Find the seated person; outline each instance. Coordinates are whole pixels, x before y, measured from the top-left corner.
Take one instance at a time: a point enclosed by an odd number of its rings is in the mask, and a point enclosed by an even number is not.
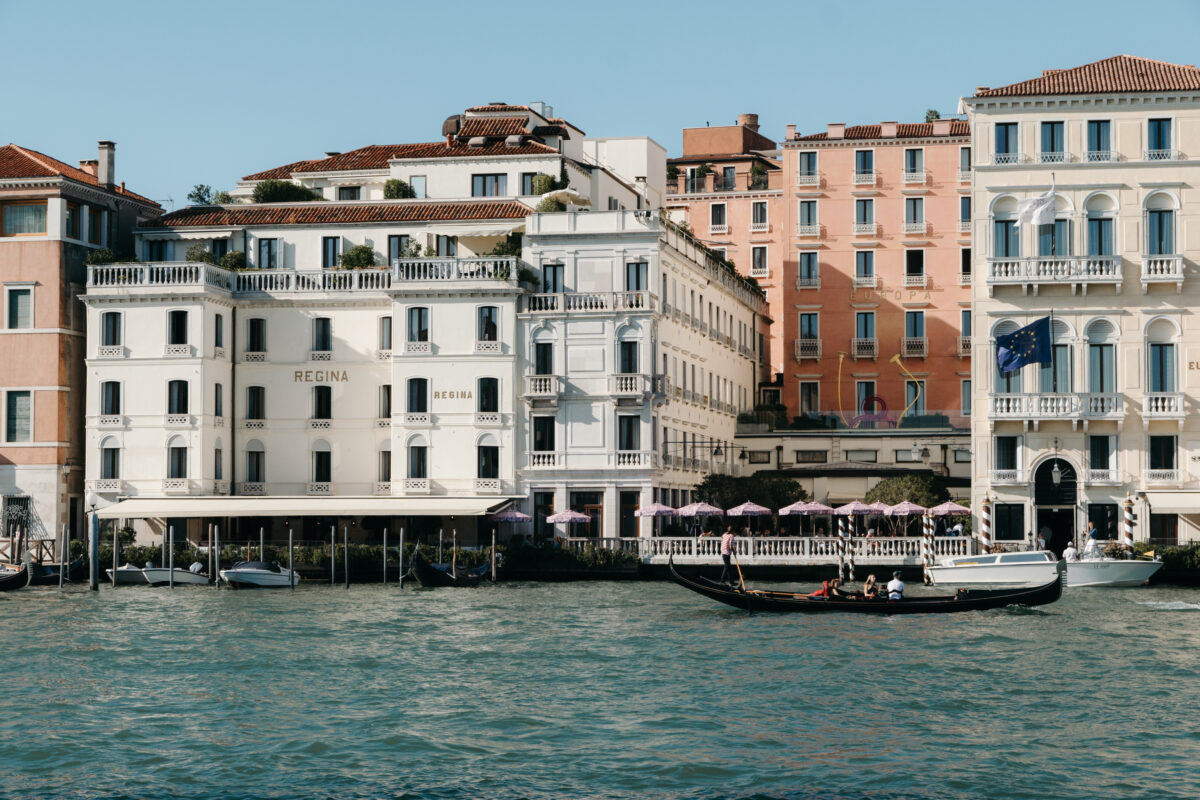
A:
[[[806,596],[812,598],[828,598],[830,589],[828,580],[822,582],[822,587]]]
[[[901,578],[901,572],[897,570],[893,572],[893,577],[887,585],[888,600],[899,600],[903,599],[903,594],[905,586]]]
[[[878,598],[879,590],[875,577],[872,573],[868,577],[863,586],[862,594],[864,599],[872,600]]]
[[[1062,559],[1067,562],[1079,562],[1079,553],[1075,546],[1074,541],[1068,543],[1067,547],[1063,550]]]
[[[841,582],[839,578],[835,578],[831,580],[823,581],[822,588],[809,594],[808,597],[812,598],[825,599],[833,597],[841,597],[845,596],[839,589]]]

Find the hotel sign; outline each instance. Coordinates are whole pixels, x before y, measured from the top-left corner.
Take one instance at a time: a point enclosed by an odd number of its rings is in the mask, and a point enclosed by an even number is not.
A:
[[[473,395],[472,391],[468,390],[433,391],[432,396],[433,400],[471,399]]]
[[[342,382],[348,382],[348,373],[344,370],[294,370],[294,382],[317,383]]]

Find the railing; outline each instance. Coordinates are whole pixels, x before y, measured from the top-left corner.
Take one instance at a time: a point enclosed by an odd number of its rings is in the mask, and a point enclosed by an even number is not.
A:
[[[1141,262],[1141,281],[1144,293],[1150,283],[1176,283],[1177,291],[1181,289],[1183,281],[1183,270],[1182,257],[1178,255],[1143,255]]]
[[[1123,483],[1123,477],[1121,471],[1117,469],[1094,469],[1090,468],[1085,471],[1085,482],[1094,485],[1118,485]]]
[[[809,537],[737,536],[734,541],[734,547],[739,563],[744,565],[793,564],[833,564],[838,561],[839,539],[835,537]],[[616,540],[620,543],[600,545],[609,540],[589,540],[597,547],[605,546],[637,553],[645,562],[663,564],[672,558],[677,564],[721,564],[721,539],[716,536],[658,537]],[[915,566],[921,564],[923,541],[922,537],[854,537],[842,542],[848,554],[852,554],[856,564],[905,564]],[[939,558],[977,554],[977,545],[971,537],[934,537],[934,555]]]
[[[533,313],[584,312],[602,312],[644,310],[654,310],[655,306],[653,296],[647,291],[623,291],[619,292],[593,292],[538,294],[532,294],[524,296],[524,311]]]
[[[969,357],[971,354],[971,336],[967,335],[959,335],[957,338],[957,354],[961,357]]]
[[[190,479],[184,478],[167,478],[162,481],[162,491],[165,493],[187,493],[191,491],[192,487],[192,483]]]
[[[762,233],[769,232],[770,228],[770,222],[751,222],[750,227],[750,233]]]
[[[118,345],[116,346],[99,346],[97,350],[97,358],[124,358],[128,355],[125,346]]]
[[[798,275],[795,282],[795,289],[819,289],[821,285],[819,273],[814,275]]]
[[[1176,485],[1180,483],[1181,470],[1174,468],[1172,469],[1146,469],[1143,474],[1143,482],[1147,484],[1167,484]]]
[[[431,342],[427,341],[407,341],[405,344],[405,353],[411,355],[417,354],[422,355],[432,353]]]
[[[332,484],[328,482],[311,482],[306,485],[306,493],[310,495],[330,495],[333,493]]]
[[[376,360],[383,362],[391,361],[392,357],[392,352],[391,348],[386,350],[376,350]]]
[[[406,412],[403,417],[405,426],[429,426],[431,423],[431,416],[429,412]]]
[[[214,349],[213,359],[224,359],[226,355],[226,349],[223,347],[215,346]]]
[[[243,363],[259,363],[267,361],[267,353],[264,351],[247,351],[243,353]]]
[[[527,463],[530,468],[556,468],[565,465],[565,453],[554,451],[527,451]]]
[[[1122,395],[1114,393],[1085,393],[1080,395],[1083,416],[1090,419],[1120,419],[1123,415]]]
[[[1146,392],[1143,397],[1143,406],[1142,415],[1143,419],[1182,419],[1184,415],[1184,398],[1182,392]]]
[[[407,259],[398,259],[391,262],[395,281],[463,281],[498,280],[516,283],[518,269],[522,265],[519,259],[511,257],[504,258],[484,257]]]
[[[416,478],[410,477],[403,480],[402,490],[407,494],[428,494],[430,491],[430,480],[427,478]]]
[[[1114,256],[1042,256],[1027,258],[988,258],[988,285],[1040,283],[1061,281],[1067,283],[1122,283],[1121,258]]]
[[[958,224],[958,229],[959,233],[970,233],[972,230],[972,224],[970,220],[960,220]]]
[[[924,185],[927,181],[927,173],[924,171],[905,171],[903,174],[903,182],[907,185],[915,184],[920,185]]]
[[[1143,160],[1148,161],[1171,161],[1181,159],[1182,155],[1180,151],[1171,149],[1146,149],[1143,154]]]
[[[958,183],[971,183],[973,174],[971,170],[958,170]]]
[[[871,170],[865,171],[855,171],[853,181],[855,186],[875,186],[877,181],[877,175],[875,171]]]
[[[213,493],[219,495],[228,495],[230,491],[230,482],[225,480],[214,480],[213,485]]]
[[[190,414],[167,414],[165,421],[166,426],[171,427],[185,427],[193,424],[193,420]]]
[[[799,172],[796,177],[796,186],[820,186],[820,173],[807,173]]]
[[[716,224],[710,223],[708,231],[710,235],[724,235],[728,233],[728,224],[723,223],[721,224]]]
[[[387,429],[391,428],[392,422],[390,416],[380,417],[375,420],[375,427],[378,429]]]
[[[853,287],[857,289],[860,288],[875,288],[877,285],[877,278],[875,274],[865,275],[856,275],[853,278]]]
[[[121,415],[116,415],[107,414],[97,417],[97,423],[98,427],[122,427],[125,423],[125,418]]]
[[[310,293],[368,291],[385,291],[393,286],[393,272],[386,268],[323,270],[289,270],[285,269],[245,270],[233,273],[234,279],[233,292],[241,294]]]
[[[901,351],[904,358],[926,358],[928,351],[928,339],[925,337],[902,337],[901,342]]]
[[[609,393],[614,396],[627,397],[639,397],[649,391],[650,384],[649,375],[642,373],[620,373],[609,375]]]
[[[474,491],[483,494],[498,494],[501,490],[501,481],[497,478],[476,478],[473,485]]]
[[[854,236],[877,236],[878,225],[874,222],[863,223],[855,222],[853,229]]]
[[[243,419],[242,426],[245,429],[259,429],[257,430],[265,429],[266,423],[264,419],[254,418]]]
[[[615,454],[615,463],[618,468],[652,468],[657,466],[656,452],[648,450],[638,451],[617,450]]]
[[[878,353],[878,340],[875,338],[851,338],[851,353],[853,358],[858,359],[873,359],[877,357]]]
[[[1039,152],[1039,157],[1038,159],[1040,163],[1066,163],[1066,154],[1062,151],[1052,151],[1050,152]]]
[[[995,485],[1005,485],[1024,484],[1028,482],[1026,472],[1020,469],[994,469],[990,471],[990,482]]]
[[[97,492],[119,492],[123,491],[123,481],[120,479],[99,479],[86,482],[86,489]]]
[[[373,488],[373,494],[377,496],[387,496],[392,494],[392,486],[390,481],[379,481],[374,483]]]
[[[240,495],[255,496],[260,496],[265,494],[265,483],[261,482],[241,482],[238,489]]]
[[[486,426],[499,425],[501,422],[501,414],[498,412],[487,412],[477,411],[475,414],[475,425]]]
[[[1004,165],[1021,163],[1022,157],[1020,153],[1014,152],[1007,153],[995,153],[993,156],[993,163],[997,165]]]
[[[308,428],[311,430],[330,430],[332,427],[332,421],[328,418],[313,418],[308,420]]]
[[[1116,160],[1115,153],[1110,150],[1099,150],[1095,151],[1085,151],[1084,158],[1085,162],[1108,162]]]
[[[189,357],[193,355],[193,347],[189,344],[166,344],[164,350],[164,356],[169,357]]]
[[[903,224],[903,233],[907,235],[914,235],[912,234],[922,235],[927,232],[927,223],[924,221],[905,221]]]
[[[324,349],[326,350],[311,350],[309,354],[309,361],[333,361],[333,354],[332,350]]]
[[[906,273],[904,276],[904,288],[925,288],[928,284],[928,275],[924,272],[920,273]]]
[[[555,375],[525,375],[525,397],[537,398],[556,397],[562,392],[562,377]]]
[[[990,395],[990,416],[994,418],[1027,419],[1077,418],[1081,413],[1083,404],[1079,395],[1068,393],[1040,393],[1006,393]]]
[[[231,288],[233,273],[208,264],[193,262],[157,262],[151,263],[100,265],[88,266],[87,287],[117,288],[141,286],[180,286],[211,287],[225,289]]]
[[[971,285],[972,281],[972,272],[960,272],[959,279],[959,286],[967,286]]]
[[[794,356],[797,361],[804,359],[817,359],[821,358],[822,350],[822,340],[818,338],[799,338],[794,341]]]
[[[475,347],[475,352],[479,354],[496,354],[501,353],[501,342],[493,340],[476,340]]]
[[[803,238],[819,238],[821,234],[820,224],[797,224],[795,236]]]

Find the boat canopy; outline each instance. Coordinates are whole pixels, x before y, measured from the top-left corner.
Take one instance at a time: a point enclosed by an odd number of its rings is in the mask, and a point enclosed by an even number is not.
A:
[[[355,496],[314,497],[308,496],[184,496],[180,497],[138,497],[125,499],[97,509],[100,518],[234,517],[375,516],[484,516],[510,500],[504,497],[486,498]]]

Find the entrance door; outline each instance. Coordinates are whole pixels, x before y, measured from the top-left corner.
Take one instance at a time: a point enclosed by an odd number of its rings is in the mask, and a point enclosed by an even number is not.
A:
[[[1046,537],[1047,548],[1060,557],[1067,544],[1075,539],[1075,511],[1073,507],[1037,507],[1037,528],[1035,533],[1040,532]]]
[[[603,504],[588,504],[583,506],[583,513],[587,515],[590,519],[587,535],[592,538],[598,538],[603,537]]]

